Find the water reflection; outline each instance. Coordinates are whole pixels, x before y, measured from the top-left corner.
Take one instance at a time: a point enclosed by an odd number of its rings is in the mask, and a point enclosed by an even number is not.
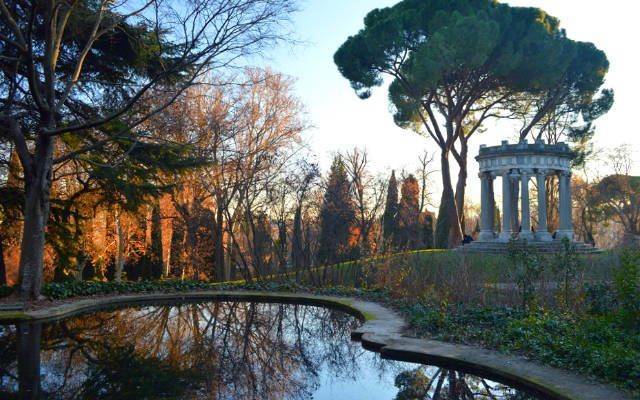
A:
[[[397,400],[434,399],[519,399],[532,398],[502,385],[458,372],[406,363],[387,361],[349,341],[350,332],[359,324],[356,319],[344,313],[320,307],[238,302],[212,302],[214,303],[153,306],[97,313],[47,324],[26,323],[15,326],[0,326],[0,399],[175,399],[327,399],[352,398]]]

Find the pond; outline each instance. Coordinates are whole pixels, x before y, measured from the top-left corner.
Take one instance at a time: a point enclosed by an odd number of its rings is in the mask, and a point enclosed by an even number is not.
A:
[[[0,398],[47,399],[288,399],[338,400],[343,399],[403,400],[428,399],[531,399],[535,397],[501,384],[459,371],[383,359],[376,353],[363,349],[359,343],[350,341],[350,332],[361,323],[349,314],[328,308],[300,305],[225,301],[218,302],[151,305],[98,312],[48,323],[24,323],[16,325],[0,325]]]

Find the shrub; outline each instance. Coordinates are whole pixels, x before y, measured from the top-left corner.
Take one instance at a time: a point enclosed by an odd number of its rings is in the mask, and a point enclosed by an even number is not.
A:
[[[558,293],[559,303],[567,310],[574,307],[576,298],[574,288],[577,275],[581,272],[583,265],[580,258],[576,252],[575,247],[568,238],[562,238],[562,251],[554,258],[557,262],[553,263],[556,281],[558,282]]]
[[[620,311],[623,321],[636,327],[640,327],[640,251],[626,250],[621,254],[621,264],[614,274],[614,283],[618,300],[620,307]]]
[[[583,288],[584,296],[584,303],[587,313],[594,315],[603,315],[613,313],[617,307],[617,301],[613,287],[609,283],[603,282],[598,282],[594,283],[586,283]]]
[[[5,285],[0,285],[0,298],[9,296],[10,295],[14,292],[14,287]]]
[[[535,289],[535,284],[540,281],[544,268],[537,253],[528,246],[526,240],[521,244],[514,240],[511,240],[508,246],[508,257],[511,262],[511,268],[509,272],[519,290],[522,301],[522,307],[525,309],[532,309],[536,302]]]

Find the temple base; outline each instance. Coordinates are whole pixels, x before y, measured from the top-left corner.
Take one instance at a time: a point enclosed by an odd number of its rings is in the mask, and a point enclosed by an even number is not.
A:
[[[501,232],[498,236],[497,240],[495,240],[495,242],[502,243],[507,243],[513,239],[514,232],[508,231],[504,232]]]
[[[479,240],[453,249],[457,252],[470,253],[503,254],[508,253],[510,244],[509,241],[502,241],[498,240],[490,241],[483,241]],[[526,240],[526,245],[532,252],[543,253],[557,253],[563,251],[564,247],[561,240],[554,240],[545,242],[536,240],[532,241]],[[591,245],[580,242],[572,242],[576,253],[584,254],[589,253],[599,253],[601,250]],[[513,242],[516,246],[524,246],[525,240],[517,240]]]
[[[479,237],[478,240],[481,241],[487,242],[490,241],[494,241],[496,240],[496,236],[494,232],[489,230],[490,231],[482,231],[479,233]]]
[[[574,234],[573,230],[559,230],[557,231],[556,232],[556,239],[560,239],[567,238],[570,240],[573,240]]]
[[[549,242],[553,241],[553,238],[551,234],[547,231],[543,231],[541,232],[536,232],[535,235],[535,239],[536,241],[545,242]]]

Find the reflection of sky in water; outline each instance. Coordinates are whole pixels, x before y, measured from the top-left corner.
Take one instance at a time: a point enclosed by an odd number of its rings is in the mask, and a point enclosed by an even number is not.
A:
[[[394,400],[400,391],[393,383],[400,372],[417,370],[418,364],[383,360],[377,354],[363,349],[359,343],[350,341],[350,331],[359,324],[356,319],[341,312],[320,307],[291,305],[221,302],[172,306],[151,306],[97,313],[42,325],[42,331],[32,343],[40,342],[40,387],[50,395],[46,398],[75,399],[92,398],[128,385],[131,380],[153,379],[158,373],[153,369],[160,365],[159,374],[165,374],[165,392],[181,384],[181,391],[170,395],[153,385],[145,389],[135,388],[126,399],[150,398],[280,399],[294,400],[301,399],[330,400],[353,399]],[[38,360],[25,353],[16,357],[18,340],[24,347],[29,335],[18,335],[16,327],[0,326],[0,396],[18,392],[18,358],[23,366]],[[470,392],[479,393],[486,387],[496,388],[496,384],[468,376],[464,379]],[[435,367],[419,367],[428,380],[442,371]],[[500,390],[493,394],[499,399],[510,399],[511,390]],[[123,359],[112,360],[111,354],[125,348]],[[36,382],[38,376],[23,376],[23,382]],[[433,385],[427,398],[432,398],[436,380]],[[448,377],[442,384],[443,391],[447,386]],[[30,354],[39,353],[35,346]],[[477,396],[471,398],[482,399],[491,397]]]
[[[314,400],[366,399],[377,400],[389,400],[394,398],[398,390],[394,386],[394,378],[400,371],[416,368],[416,364],[383,360],[375,353],[362,349],[357,358],[356,376],[352,379],[346,378],[336,378],[331,372],[324,369],[321,373],[320,386],[313,396]],[[356,342],[354,345],[359,346]]]

